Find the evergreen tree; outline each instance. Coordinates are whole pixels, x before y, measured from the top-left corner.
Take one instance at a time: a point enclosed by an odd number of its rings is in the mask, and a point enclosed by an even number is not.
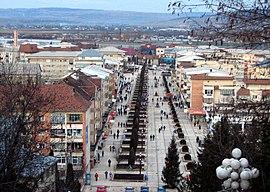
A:
[[[171,141],[169,148],[168,146],[168,151],[167,155],[165,159],[165,165],[162,172],[162,181],[167,184],[168,187],[171,188],[175,188],[179,189],[179,185],[181,177],[181,175],[179,167],[180,164],[178,151],[177,150],[177,146],[174,136]]]
[[[235,147],[239,147],[241,141],[241,137],[237,132],[238,128],[232,129],[228,124],[226,119],[221,119],[223,120],[215,125],[215,132],[213,132],[213,135],[207,135],[202,145],[203,149],[202,153],[198,153],[198,162],[193,162],[193,169],[191,172],[191,179],[189,183],[191,190],[195,192],[208,192],[219,191],[221,190],[222,182],[217,178],[215,170],[221,163],[223,159],[231,156],[230,151]]]

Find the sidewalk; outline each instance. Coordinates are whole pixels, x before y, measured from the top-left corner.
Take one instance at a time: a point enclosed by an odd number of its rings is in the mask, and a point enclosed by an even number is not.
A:
[[[164,163],[164,159],[168,150],[168,147],[171,141],[173,134],[177,139],[177,134],[174,133],[174,129],[175,123],[174,123],[171,115],[168,115],[168,120],[165,115],[161,115],[161,109],[167,113],[165,114],[170,114],[170,108],[167,102],[160,101],[160,97],[165,96],[165,87],[160,85],[163,81],[161,75],[161,71],[154,71],[157,73],[156,77],[159,78],[159,84],[155,89],[154,82],[154,76],[150,70],[148,76],[149,80],[148,93],[149,94],[147,134],[146,150],[145,169],[143,173],[147,175],[148,179],[147,181],[139,182],[128,182],[126,181],[122,182],[110,180],[109,173],[107,180],[105,177],[105,171],[112,172],[113,175],[116,171],[116,155],[121,143],[122,136],[125,129],[124,127],[118,126],[118,122],[126,122],[127,115],[117,115],[111,129],[112,133],[103,141],[104,145],[103,149],[104,151],[104,157],[102,157],[102,150],[97,151],[100,155],[100,160],[91,171],[91,181],[92,189],[90,186],[86,186],[84,191],[96,191],[96,187],[99,185],[106,185],[109,192],[113,191],[118,192],[125,191],[125,186],[133,186],[136,192],[139,191],[141,186],[149,186],[150,191],[156,192],[158,187],[166,185],[161,180]],[[186,118],[186,114],[178,107],[176,107],[177,114],[185,136],[192,158],[196,160],[197,156],[197,149],[198,145],[196,141],[197,136],[201,138],[203,137],[203,130],[205,125],[203,125],[201,130],[194,126],[190,120]],[[131,101],[134,89],[136,75],[124,74],[127,78],[129,77],[134,79],[132,86],[132,93],[128,97],[127,101],[123,101],[123,103],[117,103],[117,107],[128,104]],[[180,168],[181,173],[186,171],[184,162],[181,162]],[[113,134],[118,132],[116,131],[119,130],[120,134],[119,138],[114,139]],[[110,151],[110,146],[115,146],[116,152]],[[95,180],[94,173],[98,173],[99,177],[98,181]],[[111,159],[111,167],[108,166],[108,159]],[[150,135],[155,135],[155,139],[150,139]],[[165,190],[168,192],[177,191],[175,190]],[[179,153],[181,161],[183,154]],[[159,131],[161,126],[166,128]],[[159,96],[154,96],[155,92],[157,92]],[[156,107],[157,102],[159,103],[160,107]],[[152,102],[152,98],[154,98],[154,102]],[[177,140],[178,144],[181,140]]]

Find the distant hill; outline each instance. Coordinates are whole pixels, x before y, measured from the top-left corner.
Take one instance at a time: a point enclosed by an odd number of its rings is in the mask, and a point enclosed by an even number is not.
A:
[[[26,24],[33,25],[49,25],[53,24],[78,25],[156,25],[171,26],[179,20],[183,19],[182,15],[178,16],[167,13],[148,13],[142,12],[120,11],[95,10],[93,9],[81,9],[59,8],[37,8],[31,9],[17,8],[15,9],[0,9],[0,25],[22,25]],[[188,13],[188,17],[199,17],[204,13],[198,12],[193,13]]]

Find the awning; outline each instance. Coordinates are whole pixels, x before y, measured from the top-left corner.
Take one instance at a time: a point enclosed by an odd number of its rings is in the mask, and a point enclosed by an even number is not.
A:
[[[175,95],[171,93],[167,93],[166,96],[169,97],[173,97]]]
[[[190,115],[206,115],[206,112],[204,110],[194,109],[189,109],[188,112]]]

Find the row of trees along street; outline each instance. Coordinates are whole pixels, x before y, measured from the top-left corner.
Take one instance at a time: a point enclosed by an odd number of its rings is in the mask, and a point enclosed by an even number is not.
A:
[[[241,149],[244,157],[248,159],[251,165],[258,168],[260,172],[260,176],[252,180],[251,188],[246,191],[259,192],[265,192],[270,191],[270,115],[270,100],[263,100],[257,103],[251,102],[234,104],[234,109],[227,114],[223,114],[222,120],[215,125],[215,131],[208,134],[205,138],[202,146],[202,150],[198,152],[198,162],[193,162],[194,169],[192,170],[186,191],[201,192],[222,191],[222,182],[217,177],[215,171],[225,157],[229,156],[232,149],[236,147]],[[209,11],[201,17],[204,22],[199,23],[191,18],[187,18],[185,22],[195,22],[196,26],[196,31],[191,29],[190,35],[201,39],[214,41],[222,45],[223,41],[230,41],[239,43],[239,47],[254,48],[269,48],[270,36],[270,3],[266,0],[253,0],[249,1],[231,0],[226,1],[218,0],[202,0],[193,4],[189,1],[174,1],[168,5],[170,11],[174,14],[203,10]],[[231,117],[239,117],[252,116],[252,121],[243,128],[240,123],[233,123],[228,119]]]

